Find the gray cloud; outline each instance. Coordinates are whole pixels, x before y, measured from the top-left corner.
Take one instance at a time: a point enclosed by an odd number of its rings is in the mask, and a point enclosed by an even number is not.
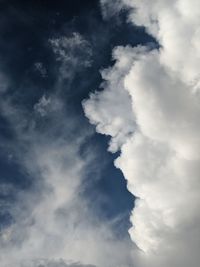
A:
[[[62,259],[58,260],[53,260],[42,259],[38,260],[35,260],[26,262],[21,264],[20,267],[96,267],[93,265],[84,265],[80,263],[67,263],[63,260]]]

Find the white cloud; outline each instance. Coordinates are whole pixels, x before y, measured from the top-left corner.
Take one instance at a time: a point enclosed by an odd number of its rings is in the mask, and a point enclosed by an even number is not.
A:
[[[104,81],[101,86],[105,90],[98,92],[92,93],[89,100],[83,102],[83,105],[86,115],[90,120],[90,122],[97,125],[97,132],[112,136],[112,139],[110,143],[109,150],[113,152],[117,151],[127,137],[134,131],[135,127],[135,119],[132,114],[131,99],[129,94],[124,88],[124,84],[123,80],[127,73],[130,69],[134,61],[138,58],[138,53],[146,52],[146,49],[141,47],[133,48],[128,46],[124,48],[122,47],[117,47],[113,52],[113,58],[116,62],[113,68],[109,68],[102,71],[101,74]]]
[[[200,218],[199,214],[200,196],[199,178],[200,170],[200,139],[199,135],[200,131],[199,123],[200,111],[199,78],[200,71],[199,64],[200,18],[199,14],[200,2],[195,0],[190,1],[180,0],[175,1],[123,0],[124,4],[130,6],[130,19],[133,23],[146,28],[148,32],[154,36],[159,43],[161,48],[155,52],[139,48],[128,49],[131,53],[127,54],[127,48],[120,48],[120,54],[115,65],[109,71],[104,80],[113,81],[118,76],[117,85],[105,82],[103,91],[97,93],[84,103],[86,114],[92,123],[97,125],[97,131],[113,137],[111,144],[116,141],[116,132],[122,133],[122,138],[118,144],[121,150],[121,156],[115,161],[116,166],[122,170],[127,181],[129,191],[138,197],[131,219],[133,226],[129,232],[132,239],[141,250],[134,251],[134,266],[175,267],[180,266],[185,267],[189,266],[198,267],[200,259],[199,253],[200,239],[199,235],[200,227]],[[123,122],[123,127],[116,130],[115,121],[116,113]],[[119,71],[118,64],[122,60],[125,64],[123,75]],[[127,135],[130,128],[133,135]],[[121,94],[127,96],[122,99]],[[119,112],[114,112],[119,107]],[[132,109],[126,109],[131,105]]]

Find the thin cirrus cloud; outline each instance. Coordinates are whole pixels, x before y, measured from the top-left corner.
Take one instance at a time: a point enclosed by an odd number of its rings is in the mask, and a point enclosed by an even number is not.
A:
[[[131,238],[138,248],[134,253],[133,265],[137,267],[151,266],[158,267],[198,266],[200,259],[199,253],[200,239],[199,235],[200,225],[199,207],[200,203],[200,189],[199,185],[200,161],[199,151],[200,147],[199,127],[200,107],[200,94],[199,71],[200,53],[199,49],[200,35],[200,3],[196,0],[156,1],[142,0],[122,0],[119,7],[129,9],[129,22],[139,26],[145,27],[146,31],[154,37],[159,44],[159,49],[152,49],[152,47],[115,47],[113,54],[115,61],[114,66],[102,72],[102,78],[106,81],[102,83],[103,90],[92,94],[89,99],[83,102],[85,113],[91,123],[96,125],[97,132],[111,136],[109,150],[113,151],[120,150],[121,154],[115,162],[116,167],[121,169],[128,184],[128,189],[137,199],[131,217],[132,226],[129,231]],[[101,0],[102,6],[107,16],[115,14],[118,10],[119,5],[113,1]]]
[[[120,239],[115,236],[112,230],[112,221],[105,221],[97,216],[94,211],[90,209],[90,204],[84,193],[84,183],[85,175],[94,163],[95,149],[89,150],[82,158],[80,154],[80,148],[86,138],[92,134],[93,130],[80,126],[71,114],[67,114],[67,106],[60,94],[64,80],[68,79],[67,67],[71,64],[69,80],[76,74],[76,67],[87,68],[90,64],[91,51],[88,43],[80,34],[76,33],[67,39],[67,37],[51,40],[52,50],[59,62],[57,83],[53,92],[41,96],[31,109],[16,101],[15,96],[9,93],[9,86],[2,91],[5,100],[1,102],[1,113],[9,123],[13,133],[14,140],[7,145],[6,149],[10,151],[12,161],[16,161],[22,168],[31,181],[31,186],[26,190],[17,190],[15,204],[9,206],[9,212],[12,217],[12,222],[0,230],[0,257],[1,267],[78,267],[105,266],[129,266],[130,260],[130,244],[126,237]],[[5,186],[1,190],[13,190]],[[80,53],[84,47],[84,54]]]

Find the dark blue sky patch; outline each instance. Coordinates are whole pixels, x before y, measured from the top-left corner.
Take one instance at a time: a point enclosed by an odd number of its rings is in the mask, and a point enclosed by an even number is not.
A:
[[[27,173],[21,167],[21,166],[12,160],[12,155],[10,155],[10,157],[4,154],[5,155],[0,155],[0,168],[1,172],[0,183],[9,184],[14,186],[20,189],[24,189],[23,190],[27,188],[31,185],[31,179]]]

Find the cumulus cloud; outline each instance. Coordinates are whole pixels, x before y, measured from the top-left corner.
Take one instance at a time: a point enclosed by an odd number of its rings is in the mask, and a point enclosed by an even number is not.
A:
[[[128,46],[124,48],[122,47],[116,47],[113,53],[113,60],[117,61],[113,67],[101,71],[101,75],[104,80],[101,87],[107,89],[99,92],[92,93],[89,100],[83,102],[83,105],[86,115],[90,120],[90,122],[97,125],[97,132],[112,136],[112,138],[109,147],[109,151],[116,152],[123,143],[127,136],[128,136],[134,131],[135,127],[135,119],[132,114],[131,100],[130,96],[126,90],[124,89],[124,85],[123,81],[133,62],[138,56],[139,50],[144,51],[147,49],[140,47],[136,48],[132,48]]]
[[[130,7],[129,18],[136,25],[145,27],[146,31],[154,37],[161,47],[156,50],[138,47],[134,48],[128,48],[131,53],[127,54],[127,47],[121,48],[115,64],[109,71],[105,77],[104,90],[91,95],[90,99],[84,103],[85,112],[92,123],[97,125],[97,131],[112,137],[111,142],[116,142],[117,131],[121,134],[121,139],[116,148],[120,148],[121,154],[114,164],[121,169],[128,183],[128,190],[137,197],[136,204],[131,217],[132,227],[129,231],[131,237],[138,247],[138,250],[134,251],[134,266],[150,266],[163,267],[167,266],[198,267],[200,259],[199,253],[200,239],[198,233],[200,229],[200,218],[198,210],[200,203],[200,190],[199,186],[200,160],[199,152],[200,148],[199,127],[200,108],[199,79],[199,67],[200,15],[199,17],[200,4],[197,0],[187,1],[183,0],[169,1],[163,0],[159,1],[123,0],[124,5]],[[121,128],[116,126],[116,114],[123,123]],[[118,67],[121,61],[125,63],[123,75]],[[105,3],[110,1],[102,1],[105,9]],[[115,87],[116,76],[118,80]]]

